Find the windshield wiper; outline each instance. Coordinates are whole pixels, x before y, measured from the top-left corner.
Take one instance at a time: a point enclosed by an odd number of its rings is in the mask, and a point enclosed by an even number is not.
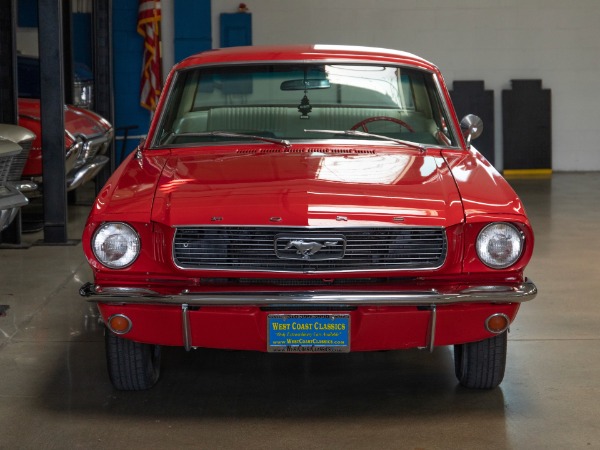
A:
[[[350,136],[372,137],[394,142],[412,147],[424,152],[426,151],[426,147],[420,144],[413,142],[381,135],[365,132],[357,130],[331,130],[309,129],[304,129],[304,132],[310,133],[311,132],[315,133],[338,134]]]
[[[181,136],[200,137],[215,136],[222,137],[243,138],[247,138],[253,140],[258,140],[271,143],[282,145],[287,148],[291,147],[290,141],[283,139],[270,138],[254,135],[240,133],[221,131],[211,131],[207,132],[195,132],[173,133],[169,134],[165,140],[171,140],[171,138],[175,138]],[[165,145],[168,142],[164,142]]]

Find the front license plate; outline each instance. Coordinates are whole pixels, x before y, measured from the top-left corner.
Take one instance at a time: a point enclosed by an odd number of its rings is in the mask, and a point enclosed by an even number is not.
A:
[[[327,314],[320,315],[314,314],[274,314],[267,317],[268,352],[330,353],[335,352],[350,352],[350,316],[346,314],[337,315]]]

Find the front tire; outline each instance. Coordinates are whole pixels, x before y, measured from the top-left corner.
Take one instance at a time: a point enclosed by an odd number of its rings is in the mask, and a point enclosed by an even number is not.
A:
[[[482,341],[456,345],[454,347],[454,354],[455,370],[456,376],[462,386],[473,389],[491,389],[499,385],[502,381],[504,376],[506,364],[507,344],[507,333],[506,331],[496,336]]]
[[[114,387],[119,390],[128,391],[145,390],[154,386],[159,379],[160,371],[161,347],[157,345],[145,344],[122,338],[107,330],[105,332],[105,341],[107,365],[110,379]]]

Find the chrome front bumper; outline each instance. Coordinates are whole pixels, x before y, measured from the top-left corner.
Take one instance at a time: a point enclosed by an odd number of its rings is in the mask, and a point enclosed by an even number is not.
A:
[[[103,155],[99,155],[94,157],[91,161],[73,170],[67,174],[67,191],[71,191],[91,180],[95,178],[99,171],[109,162],[109,158]]]
[[[459,290],[395,291],[312,291],[242,292],[194,293],[185,291],[177,295],[165,296],[148,289],[123,287],[102,287],[87,283],[80,288],[80,294],[94,302],[128,304],[156,304],[202,306],[266,306],[283,305],[287,306],[302,305],[378,305],[399,306],[403,305],[426,306],[468,303],[519,303],[531,300],[537,295],[537,288],[531,280],[525,279],[522,283],[513,285],[485,286],[471,286]]]
[[[6,228],[15,218],[20,208],[28,204],[28,199],[14,187],[7,185],[0,186],[0,231]]]
[[[91,180],[95,178],[99,171],[110,161],[107,156],[97,155],[92,161],[81,166],[76,169],[72,169],[66,176],[66,190],[71,191]],[[32,198],[38,197],[42,195],[43,183],[41,177],[37,182],[33,180],[22,180],[12,184],[17,187],[17,189],[27,195],[27,197]]]
[[[100,171],[110,160],[105,154],[110,146],[113,138],[114,131],[111,129],[101,135],[94,137],[79,137],[76,144],[72,146],[67,155],[67,166],[66,183],[67,191],[71,191],[75,189],[89,181],[93,180]]]

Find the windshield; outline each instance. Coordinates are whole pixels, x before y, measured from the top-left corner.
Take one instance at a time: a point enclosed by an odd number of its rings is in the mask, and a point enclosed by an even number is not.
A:
[[[432,74],[421,70],[392,66],[333,64],[260,64],[186,69],[178,73],[153,143],[157,147],[198,143],[248,140],[260,137],[285,140],[328,139],[375,139],[375,135],[427,145],[457,146],[456,140],[448,126],[448,120]],[[361,133],[350,134],[341,132],[355,129]],[[372,133],[373,137],[363,134]]]

